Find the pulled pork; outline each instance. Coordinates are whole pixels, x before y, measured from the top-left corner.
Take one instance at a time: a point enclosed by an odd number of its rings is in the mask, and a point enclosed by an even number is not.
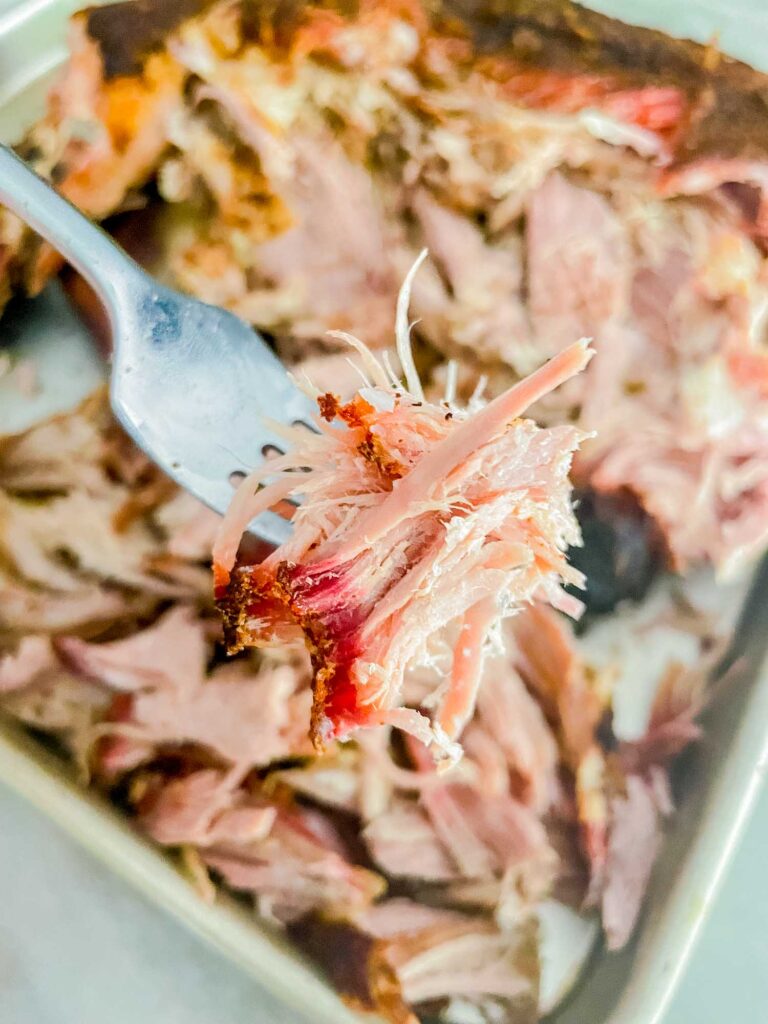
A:
[[[70,66],[52,95],[47,115],[19,147],[41,173],[54,177],[61,191],[97,219],[162,198],[154,229],[141,231],[141,253],[161,275],[203,299],[226,306],[272,335],[283,358],[296,363],[340,348],[328,330],[359,334],[375,349],[391,338],[396,289],[419,248],[427,244],[436,260],[413,289],[421,353],[428,366],[445,353],[459,358],[461,379],[476,378],[483,363],[495,394],[581,336],[594,336],[597,357],[584,375],[534,414],[599,434],[574,459],[579,482],[609,495],[630,493],[659,527],[669,564],[678,571],[704,561],[727,573],[754,559],[768,541],[766,442],[768,362],[765,343],[768,138],[763,75],[710,49],[622,25],[562,0],[510,0],[501,14],[468,0],[428,5],[372,0],[354,10],[337,4],[251,6],[234,2],[137,3],[84,11],[72,23]],[[10,214],[0,218],[5,289],[35,292],[60,261]]]
[[[0,706],[7,715],[56,737],[94,785],[116,795],[145,833],[179,855],[204,898],[215,898],[215,882],[252,897],[258,913],[288,930],[299,946],[316,956],[352,1005],[376,1010],[398,1024],[436,1013],[442,1020],[531,1021],[561,996],[566,976],[541,989],[540,936],[554,906],[572,922],[581,959],[589,949],[592,915],[600,914],[610,948],[625,944],[637,919],[672,802],[668,771],[677,754],[700,735],[696,719],[706,700],[704,683],[724,628],[694,594],[665,583],[638,609],[576,637],[567,619],[539,601],[504,622],[498,650],[483,659],[476,701],[468,711],[463,734],[464,758],[448,772],[438,772],[428,745],[385,724],[316,755],[307,738],[312,669],[302,647],[249,651],[225,661],[203,560],[216,526],[212,517],[170,487],[160,490],[148,466],[112,423],[102,394],[71,413],[0,441],[2,501],[35,507],[60,541],[55,551],[34,516],[13,518],[13,560],[5,559],[0,615]],[[431,665],[408,668],[402,679],[402,705],[416,711],[445,675],[440,652]],[[71,523],[69,496],[82,491],[93,498],[92,514]],[[88,537],[128,538],[118,563],[110,545],[95,546],[81,558]],[[628,658],[653,636],[654,659]],[[632,715],[626,701],[641,694]]]
[[[318,748],[363,726],[396,725],[436,748],[436,758],[451,761],[460,756],[456,741],[473,711],[486,646],[502,620],[533,600],[545,600],[572,612],[581,606],[559,588],[560,581],[581,584],[581,575],[568,568],[564,551],[581,540],[571,506],[568,469],[581,435],[571,426],[542,429],[521,417],[527,407],[584,368],[591,354],[584,343],[575,344],[485,407],[473,411],[425,402],[411,353],[407,315],[410,276],[399,298],[397,348],[409,384],[406,390],[366,348],[360,348],[372,380],[344,405],[331,393],[318,396],[320,434],[299,438],[287,455],[269,460],[243,482],[222,525],[214,549],[214,569],[230,651],[305,638],[312,658],[314,702],[310,735]],[[258,564],[233,568],[242,531],[257,513],[299,492],[304,500],[294,515],[292,538]],[[403,679],[408,668],[431,661],[440,643],[452,650],[450,678],[433,720],[402,704]]]
[[[268,334],[298,380],[319,386],[319,434],[291,433],[292,450],[243,487],[215,553],[230,646],[265,645],[226,658],[207,565],[218,521],[159,475],[113,424],[104,396],[0,443],[0,709],[57,740],[92,784],[114,797],[146,834],[177,854],[205,898],[220,885],[239,892],[321,962],[346,1000],[391,1020],[530,1024],[554,1006],[586,957],[598,919],[611,950],[625,945],[639,916],[673,802],[669,773],[677,755],[699,737],[706,678],[732,625],[711,614],[689,583],[655,578],[659,561],[682,573],[703,562],[724,573],[752,562],[768,541],[767,132],[765,77],[715,51],[614,22],[562,0],[508,0],[501,10],[467,0],[247,4],[238,0],[132,0],[82,11],[71,22],[70,60],[42,118],[18,150],[89,216],[107,223],[164,280],[237,313]],[[614,528],[606,548],[618,575],[641,565],[643,581],[609,578],[589,609],[606,612],[624,595],[643,603],[575,630],[560,611],[576,612],[565,548],[579,537],[566,477],[570,460],[583,502]],[[39,291],[61,260],[12,215],[0,210],[0,300]],[[259,560],[237,545],[251,515],[302,492],[289,547]],[[559,979],[550,977],[545,934],[553,913],[576,937],[574,959]],[[433,258],[412,281],[413,357],[404,302],[396,325],[397,287],[425,245]],[[385,352],[397,327],[406,389],[392,376]],[[366,382],[347,358],[350,334],[365,338],[373,353],[356,346]],[[83,284],[64,278],[77,302],[96,320]],[[581,336],[592,336],[596,358],[587,362]]]

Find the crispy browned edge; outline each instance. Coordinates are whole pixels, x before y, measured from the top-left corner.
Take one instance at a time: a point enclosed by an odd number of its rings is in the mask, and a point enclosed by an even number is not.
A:
[[[705,157],[764,159],[768,153],[768,76],[737,60],[725,56],[715,47],[673,38],[659,31],[629,25],[565,0],[444,0],[443,8],[469,28],[478,54],[507,54],[530,66],[542,66],[570,74],[589,73],[613,76],[620,82],[638,85],[676,85],[697,103],[697,112],[680,141],[676,155],[678,164]]]
[[[763,161],[768,158],[768,76],[723,55],[714,48],[672,38],[659,31],[630,26],[567,0],[422,0],[435,29],[468,39],[476,55],[512,60],[519,65],[546,68],[570,75],[589,74],[610,78],[617,87],[668,84],[680,88],[690,100],[691,114],[676,144],[675,163],[678,167],[706,157]],[[150,54],[162,49],[169,34],[185,20],[201,13],[216,0],[130,0],[86,9],[78,15],[103,56],[105,80],[138,75]],[[292,32],[308,9],[331,9],[345,16],[355,16],[360,0],[327,0],[321,3],[298,0],[243,0],[245,34],[252,38],[265,38],[264,25],[273,44],[290,43]],[[14,248],[0,243],[0,309],[13,292],[36,294],[58,265],[54,259],[40,266],[38,242],[29,231]],[[17,148],[25,156],[32,143],[26,139]],[[415,0],[380,0],[390,6]]]
[[[629,84],[674,84],[700,102],[700,115],[690,125],[677,156],[680,163],[702,156],[761,158],[768,154],[768,76],[719,53],[716,48],[670,37],[659,31],[629,25],[566,0],[426,0],[434,25],[468,32],[478,53],[514,57],[516,61],[572,74],[591,73],[609,75]],[[88,32],[101,48],[107,77],[138,73],[147,54],[162,47],[166,37],[178,24],[209,6],[212,0],[134,0],[86,10]],[[327,7],[353,17],[359,5],[352,0],[302,4],[299,0],[243,0],[244,9],[253,22],[270,22],[288,31],[305,9]]]
[[[146,59],[150,54],[163,48],[167,36],[183,21],[199,13],[210,5],[211,0],[133,0],[125,3],[116,3],[98,7],[87,8],[83,13],[86,20],[88,34],[99,45],[104,65],[105,79],[139,74]]]

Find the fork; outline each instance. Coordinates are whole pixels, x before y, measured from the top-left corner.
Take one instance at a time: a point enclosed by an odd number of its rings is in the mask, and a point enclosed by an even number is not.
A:
[[[262,463],[269,453],[284,448],[284,441],[270,429],[269,422],[311,426],[312,403],[291,381],[286,370],[259,334],[232,313],[188,297],[158,283],[135,263],[109,236],[60,195],[9,148],[0,145],[0,201],[50,243],[90,284],[106,308],[113,337],[110,396],[113,413],[136,444],[170,477],[206,505],[223,515],[233,495],[233,483]],[[268,544],[279,545],[290,535],[290,522],[273,512],[264,512],[252,522],[249,529]]]

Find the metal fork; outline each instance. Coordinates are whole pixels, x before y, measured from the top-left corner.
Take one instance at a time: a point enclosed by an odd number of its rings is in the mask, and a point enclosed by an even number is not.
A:
[[[285,443],[268,428],[265,419],[285,423],[311,423],[312,402],[291,383],[284,367],[262,339],[252,328],[231,313],[185,296],[154,281],[109,236],[60,195],[8,148],[0,145],[0,201],[48,241],[89,282],[105,306],[111,326],[113,346],[110,394],[114,414],[138,446],[182,487],[223,515],[233,495],[233,479],[259,465],[271,449],[282,449]],[[252,522],[250,530],[269,543],[279,545],[289,536],[290,523],[268,511]]]

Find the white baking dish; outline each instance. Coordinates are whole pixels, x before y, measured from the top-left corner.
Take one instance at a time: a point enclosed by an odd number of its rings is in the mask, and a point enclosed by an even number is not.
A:
[[[645,913],[635,941],[619,956],[596,953],[572,994],[551,1017],[552,1024],[658,1024],[686,964],[753,803],[768,756],[768,672],[763,665],[768,622],[768,568],[759,577],[745,606],[744,624],[735,647],[742,666],[729,685],[727,700],[719,700],[704,720],[706,739],[683,760],[675,783],[681,801],[658,864]],[[342,1024],[359,1019],[343,1006],[325,982],[279,937],[268,930],[232,900],[222,898],[214,907],[204,903],[168,858],[139,838],[110,806],[78,788],[67,765],[11,724],[0,722],[0,779],[20,792],[82,843],[192,929],[244,967],[267,988],[316,1024]],[[65,56],[65,19],[80,4],[73,0],[23,2],[0,13],[0,138],[12,141],[41,110],[47,83]],[[99,376],[98,364],[75,320],[69,322],[54,290],[13,327],[16,344],[35,357],[41,370],[42,393],[34,403],[22,402],[0,386],[0,431],[19,429],[46,412],[69,406],[90,389]],[[591,5],[608,13],[705,40],[717,32],[728,51],[768,69],[768,12],[745,0],[715,11],[714,0],[698,4],[607,0]]]

